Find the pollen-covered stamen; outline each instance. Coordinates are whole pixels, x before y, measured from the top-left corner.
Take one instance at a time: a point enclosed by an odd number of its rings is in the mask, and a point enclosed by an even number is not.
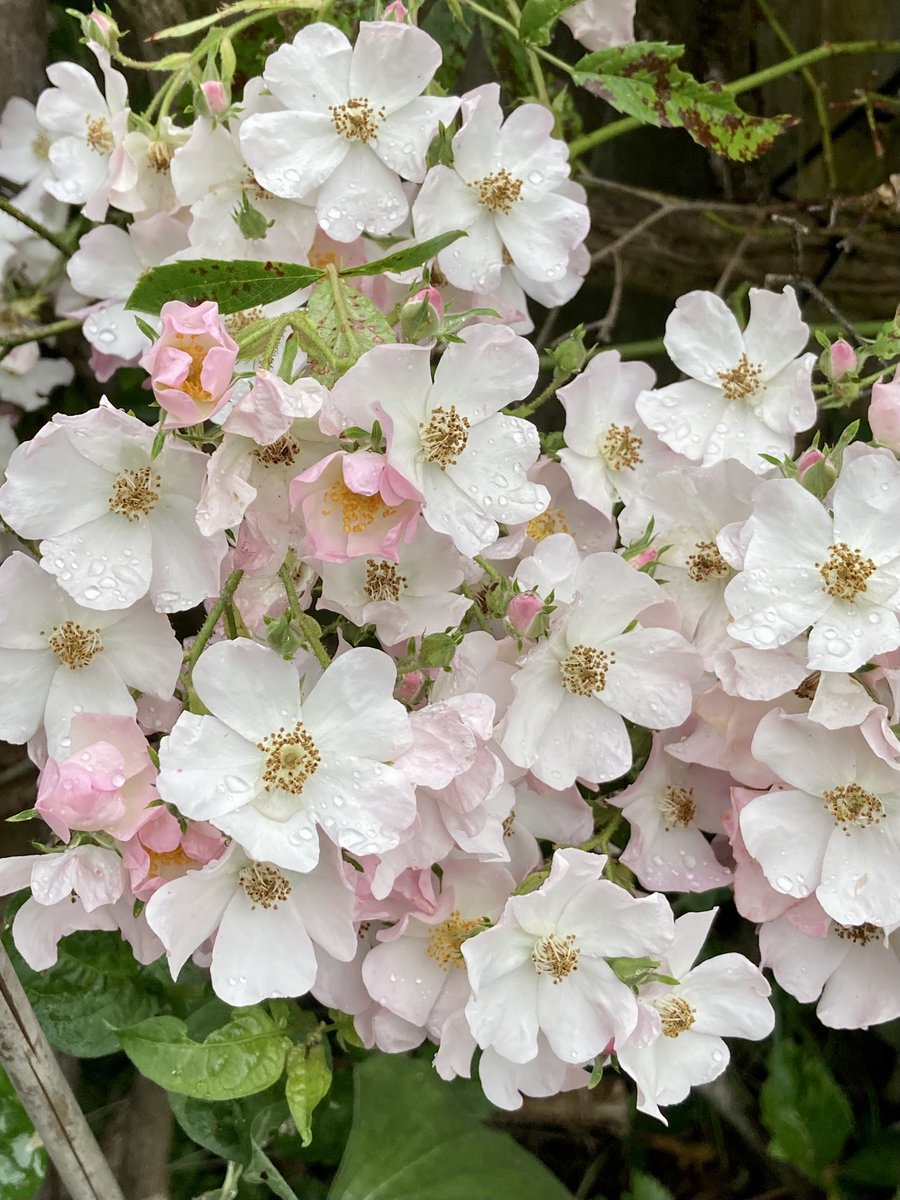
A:
[[[363,533],[378,517],[385,518],[389,517],[397,510],[385,503],[380,494],[365,495],[351,491],[342,480],[338,480],[325,492],[322,513],[323,517],[329,517],[336,507],[340,507],[343,533]]]
[[[607,671],[615,659],[615,654],[578,643],[561,662],[562,683],[574,695],[589,697],[605,688]]]
[[[847,543],[841,542],[830,545],[828,557],[824,563],[816,563],[823,580],[827,594],[834,598],[848,601],[853,603],[858,596],[867,590],[868,580],[876,570],[876,563],[870,558],[864,558],[859,550],[851,548]]]
[[[335,130],[345,140],[367,143],[377,135],[380,124],[385,120],[386,114],[383,108],[374,109],[365,97],[352,97],[342,104],[329,106],[329,110]]]
[[[492,212],[497,213],[508,214],[520,197],[523,181],[509,174],[502,166],[499,170],[469,184],[477,193],[478,203]]]
[[[690,578],[696,582],[703,582],[713,579],[720,579],[725,578],[731,574],[731,569],[722,556],[715,541],[700,541],[695,544],[695,553],[687,557],[687,571]]]
[[[280,790],[295,795],[300,795],[306,782],[315,772],[320,764],[321,758],[314,742],[301,721],[297,721],[290,731],[283,727],[266,736],[256,747],[267,756],[262,778],[266,791]]]
[[[48,134],[42,132],[35,136],[31,143],[30,149],[35,158],[46,161],[49,157],[49,152],[52,142]]]
[[[750,399],[762,389],[761,373],[762,369],[761,364],[752,364],[744,352],[735,367],[718,373],[725,399],[729,401]]]
[[[865,946],[875,941],[883,939],[883,930],[870,922],[855,926],[835,925],[834,932],[842,940],[847,940],[859,945]]]
[[[660,810],[668,828],[676,827],[685,828],[689,826],[695,817],[696,807],[692,788],[679,787],[672,785],[667,785],[660,802]]]
[[[880,822],[886,815],[884,807],[880,798],[854,782],[849,784],[838,786],[824,793],[824,801],[836,824],[849,833],[850,826],[864,828]]]
[[[462,943],[469,937],[485,929],[487,923],[484,918],[466,919],[462,918],[458,910],[453,910],[448,918],[431,930],[427,953],[445,971],[451,966],[458,969],[464,967],[464,959],[461,952]]]
[[[674,1038],[687,1031],[693,1026],[696,1020],[696,1011],[690,1003],[680,996],[670,995],[654,1002],[661,1018],[661,1031],[664,1036]]]
[[[580,952],[579,948],[575,945],[575,934],[570,934],[563,936],[555,933],[546,935],[536,942],[531,957],[533,963],[538,974],[550,974],[555,986],[570,974],[576,970]]]
[[[559,532],[566,533],[570,532],[564,511],[560,509],[552,510],[548,509],[543,513],[529,521],[526,526],[526,535],[536,542],[540,542],[547,537]]]
[[[504,838],[507,838],[513,835],[516,817],[515,810],[512,810],[504,820],[502,824],[502,829]]]
[[[205,347],[192,335],[176,332],[174,336],[177,344],[177,349],[188,355],[191,360],[186,379],[177,387],[197,402],[209,402],[212,398],[211,393],[202,386],[202,371],[207,351]]]
[[[641,437],[632,433],[631,427],[627,425],[621,427],[612,423],[608,428],[600,447],[600,452],[611,470],[632,470],[643,461],[640,451],[644,441]]]
[[[91,628],[86,629],[72,620],[68,620],[53,628],[48,638],[49,645],[56,654],[60,662],[71,669],[77,670],[88,666],[95,656],[102,651],[103,647],[99,629]]]
[[[407,582],[405,576],[401,575],[393,563],[368,559],[366,563],[366,576],[363,590],[371,601],[397,601]]]
[[[158,174],[165,174],[169,171],[175,149],[170,143],[163,141],[155,141],[150,143],[147,149],[147,163]]]
[[[130,522],[135,522],[151,513],[160,499],[161,477],[153,472],[149,465],[135,470],[123,470],[116,478],[107,504],[110,512],[123,517]]]
[[[448,409],[438,406],[433,409],[427,423],[420,423],[419,428],[424,450],[425,461],[439,466],[441,470],[446,470],[447,466],[456,465],[459,456],[466,448],[470,423],[467,417],[458,413],[456,407],[452,406]]]
[[[86,140],[90,149],[100,154],[107,155],[111,154],[114,148],[114,138],[108,121],[102,117],[92,119],[89,115],[85,117],[87,130],[86,135]]]
[[[814,671],[804,679],[798,687],[794,691],[794,695],[801,699],[814,700],[822,672]]]
[[[296,441],[288,435],[284,435],[266,446],[257,446],[254,452],[254,457],[266,468],[277,466],[289,466],[293,464],[300,448]]]
[[[149,859],[148,878],[155,878],[160,877],[167,880],[171,880],[184,874],[187,867],[195,861],[186,853],[181,843],[171,851],[155,851],[151,849],[146,850]]]
[[[270,200],[277,198],[273,194],[260,184],[248,167],[245,173],[243,185],[244,190],[249,191],[255,200],[261,201]]]
[[[291,883],[276,866],[264,862],[254,862],[241,870],[237,879],[251,903],[251,911],[258,907],[275,910],[290,896],[292,889]]]

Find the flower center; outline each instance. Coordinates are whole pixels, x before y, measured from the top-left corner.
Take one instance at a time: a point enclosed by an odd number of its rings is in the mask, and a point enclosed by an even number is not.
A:
[[[352,97],[342,104],[330,106],[329,109],[335,130],[344,140],[367,142],[376,137],[380,123],[385,119],[386,114],[384,108],[374,109],[366,98]]]
[[[689,826],[693,820],[696,812],[696,806],[693,796],[693,789],[668,785],[665,789],[660,806],[661,813],[666,821],[666,828],[677,827],[684,828]]]
[[[325,492],[324,502],[328,507],[323,506],[322,511],[323,518],[330,516],[335,505],[340,507],[342,514],[342,526],[344,534],[364,532],[378,517],[387,518],[397,510],[385,504],[379,492],[370,496],[352,492],[342,480],[338,480]]]
[[[762,365],[749,363],[746,353],[743,353],[735,367],[718,373],[724,395],[727,401],[746,400],[757,394],[762,388],[761,375]]]
[[[612,423],[608,428],[600,448],[600,452],[610,469],[616,471],[624,469],[632,470],[643,461],[639,452],[644,440],[639,436],[633,434],[629,426],[620,427]]]
[[[160,499],[160,493],[157,489],[161,483],[161,476],[153,474],[150,465],[136,470],[123,470],[116,478],[108,503],[109,511],[124,518],[132,523],[150,514]]]
[[[147,163],[158,174],[166,174],[169,170],[173,155],[173,147],[165,141],[155,141],[149,144],[147,151]]]
[[[522,180],[510,175],[506,169],[502,167],[497,171],[473,182],[470,186],[478,192],[478,203],[490,211],[507,214],[511,211],[513,204],[519,200],[523,184]]]
[[[483,918],[463,919],[458,910],[453,910],[448,918],[431,930],[427,953],[445,971],[451,966],[458,969],[464,967],[464,959],[461,952],[461,945],[469,937],[484,930],[486,922]]]
[[[670,995],[654,1003],[661,1016],[661,1031],[664,1036],[674,1038],[687,1031],[694,1025],[696,1018],[696,1012],[692,1005],[682,997],[675,995]]]
[[[696,582],[703,582],[713,579],[720,579],[725,578],[731,573],[731,569],[722,556],[715,541],[700,541],[695,544],[695,553],[687,557],[687,571],[690,578]]]
[[[86,137],[87,144],[91,150],[103,155],[110,155],[114,148],[114,138],[108,122],[104,117],[92,118],[87,115],[85,119],[87,128]]]
[[[315,744],[301,721],[297,721],[292,730],[288,731],[283,727],[267,736],[257,744],[257,749],[267,756],[262,778],[266,791],[280,790],[293,795],[300,795],[308,778],[314,774],[320,764],[321,758]]]
[[[576,970],[580,951],[575,944],[575,934],[563,936],[554,933],[545,936],[536,942],[531,957],[533,963],[538,974],[548,974],[552,976],[554,985]]]
[[[390,562],[368,559],[366,563],[366,577],[363,589],[366,595],[373,601],[397,601],[407,582],[406,578],[398,572],[396,566]]]
[[[823,580],[827,594],[835,598],[854,602],[858,595],[867,590],[867,581],[877,568],[875,562],[869,558],[863,558],[861,552],[850,547],[847,543],[841,542],[829,546],[829,555],[824,563],[816,563]]]
[[[34,157],[40,160],[47,160],[49,157],[49,151],[52,143],[50,137],[45,133],[40,133],[32,140],[30,148]]]
[[[276,909],[291,895],[292,885],[279,869],[268,863],[255,862],[242,869],[237,877],[240,884],[251,903],[251,910],[255,910],[257,906],[266,909]]]
[[[855,926],[835,925],[834,931],[840,939],[850,941],[858,945],[866,946],[872,942],[882,938],[883,932],[879,927],[868,923]]]
[[[147,849],[149,861],[148,878],[160,877],[169,880],[179,877],[185,873],[183,869],[194,862],[185,851],[181,844],[171,851],[158,852]]]
[[[254,452],[254,457],[266,468],[277,466],[289,466],[293,463],[299,451],[299,446],[289,435],[284,435],[266,446],[258,446]]]
[[[828,809],[832,814],[836,824],[849,833],[850,824],[862,828],[878,823],[886,816],[883,804],[880,798],[862,788],[856,782],[845,785],[840,785],[826,792],[823,798]]]
[[[86,628],[68,619],[62,624],[54,627],[48,639],[49,644],[61,663],[74,671],[86,667],[103,648],[99,629]]]
[[[526,527],[526,535],[537,543],[545,538],[559,532],[569,533],[569,529],[563,509],[552,511],[548,510],[529,521]]]
[[[437,465],[444,471],[448,465],[456,465],[459,456],[466,448],[470,423],[465,416],[458,414],[456,407],[452,406],[447,410],[440,406],[433,409],[427,424],[420,423],[419,429],[423,444],[425,461]]]
[[[615,654],[578,643],[561,662],[562,683],[574,695],[590,697],[594,692],[602,691],[605,687],[607,671],[615,659]]]
[[[174,335],[178,344],[176,348],[190,358],[190,365],[185,379],[178,387],[197,402],[207,402],[211,400],[211,393],[202,386],[202,370],[206,355],[206,348],[193,336],[178,332]]]

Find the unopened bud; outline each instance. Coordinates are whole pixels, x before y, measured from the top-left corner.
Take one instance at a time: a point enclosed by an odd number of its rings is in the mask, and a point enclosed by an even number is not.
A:
[[[388,20],[392,19],[399,22],[405,21],[408,10],[401,0],[393,0],[385,9],[383,15],[383,19]]]
[[[394,692],[395,698],[400,702],[407,705],[412,704],[421,691],[425,678],[422,672],[415,670],[404,673],[400,678]]]
[[[848,373],[855,370],[857,365],[857,354],[851,345],[843,339],[838,339],[830,348],[830,374],[832,379],[836,380]]]
[[[228,107],[229,101],[225,86],[220,80],[206,80],[199,85],[210,115],[216,116],[224,112]]]
[[[419,291],[403,304],[400,314],[400,325],[403,338],[408,342],[416,343],[433,339],[438,334],[444,314],[444,306],[442,297],[437,289],[429,287]]]
[[[509,603],[506,614],[507,620],[514,631],[521,636],[527,636],[535,619],[544,609],[544,600],[533,592],[514,595]]]

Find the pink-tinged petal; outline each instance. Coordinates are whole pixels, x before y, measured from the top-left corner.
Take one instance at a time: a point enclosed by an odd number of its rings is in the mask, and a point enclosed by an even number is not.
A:
[[[693,696],[692,683],[697,682],[702,674],[702,663],[696,651],[680,634],[667,630],[638,628],[608,642],[609,652],[615,657],[606,674],[606,684],[602,694],[603,701],[630,720],[650,728],[669,728],[681,725],[690,714]]]
[[[386,236],[405,220],[409,211],[409,204],[399,177],[384,164],[374,151],[361,142],[354,142],[335,169],[322,183],[316,198],[316,211],[320,227],[337,242],[354,242],[364,230],[375,237]]]
[[[799,305],[793,288],[789,286],[779,293],[757,288],[749,289],[750,315],[743,337],[744,348],[751,363],[763,366],[762,379],[769,380],[805,351],[809,338],[809,328],[802,319]]]
[[[631,991],[617,979],[608,965],[603,960],[581,957],[577,969],[556,985],[549,975],[540,976],[538,984],[538,1016],[541,1028],[553,1052],[566,1062],[583,1062],[602,1052],[611,1041],[624,1041],[634,1028],[637,1017],[637,1002]]]
[[[508,213],[498,212],[495,217],[497,231],[504,243],[515,265],[537,279],[560,279],[566,274],[571,252],[586,236],[590,227],[590,217],[586,206],[557,193],[546,193],[529,199],[522,199],[513,205]]]
[[[846,956],[852,944],[835,936],[812,938],[798,930],[786,917],[764,923],[759,931],[761,966],[772,971],[778,984],[801,1003],[810,1003],[819,997],[826,983]]]
[[[286,108],[326,115],[331,105],[342,103],[351,95],[349,88],[352,48],[346,36],[335,27],[323,22],[317,22],[297,32],[292,43],[283,45],[267,59],[263,76],[266,85]]]
[[[108,512],[69,533],[41,542],[42,566],[57,578],[61,586],[78,603],[88,608],[104,611],[126,609],[146,595],[151,582],[152,566],[151,551],[153,536],[146,522],[131,523],[113,512]]]
[[[900,847],[890,822],[883,821],[867,827],[852,826],[848,833],[836,826],[826,848],[821,871],[821,883],[815,892],[822,908],[839,923],[846,925],[874,924],[880,926],[893,925],[900,921]]]
[[[364,982],[373,999],[415,1025],[425,1025],[440,991],[447,979],[447,970],[427,953],[429,941],[425,938],[405,936],[392,943],[375,946],[365,958],[362,971]]]
[[[469,1025],[479,1045],[483,1047],[491,1046],[505,1058],[517,1063],[530,1061],[536,1056],[539,1025],[538,1006],[538,977],[529,958],[529,962],[478,989],[465,1010]],[[476,940],[471,939],[463,945],[463,953]]]
[[[182,612],[217,594],[221,576],[220,568],[227,549],[226,539],[220,531],[205,537],[199,530],[196,519],[196,500],[171,494],[162,497],[151,515],[150,522],[153,535],[153,575],[150,585],[150,596],[158,612]]]
[[[894,950],[881,942],[863,948],[851,946],[850,952],[838,966],[826,984],[816,1014],[823,1025],[831,1029],[864,1028],[894,1020],[900,1015],[900,963]]]
[[[693,291],[677,299],[675,308],[667,320],[665,339],[666,352],[678,368],[694,379],[715,387],[721,387],[719,373],[733,369],[738,363],[744,351],[744,343],[734,315],[722,299],[710,292]]]
[[[109,499],[114,480],[109,472],[85,459],[76,449],[63,429],[52,422],[36,437],[15,450],[6,467],[6,481],[0,489],[0,513],[5,521],[25,538],[52,538],[69,532],[109,512]],[[78,481],[75,489],[62,486],[62,480]]]
[[[392,698],[396,679],[396,664],[387,654],[372,648],[360,647],[348,651],[334,660],[304,701],[303,717],[319,747],[343,758],[350,752],[364,758],[390,760],[409,745],[411,738],[408,715],[402,705]]]
[[[160,747],[160,773],[156,784],[164,800],[175,805],[183,815],[202,820],[221,816],[243,806],[261,788],[261,776],[265,761],[257,746],[214,717],[183,713]]]
[[[74,904],[67,898],[51,906],[40,905],[32,898],[27,899],[14,917],[12,928],[13,941],[18,951],[33,970],[45,971],[57,963],[57,947],[60,940],[74,932],[90,929],[112,931],[118,928],[110,906],[99,907],[88,913],[81,904]]]
[[[725,407],[721,391],[691,378],[656,390],[642,392],[636,403],[636,410],[642,421],[670,448],[694,461],[701,461],[715,429],[722,417]]]
[[[760,864],[768,880],[777,891],[799,899],[811,894],[819,882],[828,845],[834,830],[834,822],[821,800],[803,792],[789,790],[760,795],[743,808],[740,815],[740,829],[749,852]]]
[[[216,643],[206,648],[193,670],[193,683],[199,697],[212,714],[249,741],[254,743],[279,728],[293,726],[300,714],[300,682],[295,668],[271,650],[246,638]]]
[[[403,178],[419,182],[424,179],[426,170],[426,156],[429,145],[440,123],[449,127],[460,105],[456,97],[421,96],[397,111],[392,112],[380,126],[372,145],[384,163]]]
[[[474,422],[483,421],[504,407],[527,397],[537,379],[538,356],[532,345],[505,326],[477,324],[461,332],[462,342],[448,346],[438,365],[429,402],[430,408],[454,406],[459,414]]]
[[[200,870],[188,872],[180,878],[164,884],[151,897],[144,910],[149,926],[165,946],[172,978],[176,979],[187,958],[214,933],[237,886],[236,875],[243,860],[237,848],[233,846],[220,858]]]
[[[337,136],[331,117],[327,113],[288,111],[252,115],[241,123],[241,149],[246,161],[260,185],[277,196],[292,199],[303,199],[329,179],[348,155],[350,144]]]
[[[442,54],[439,44],[422,29],[392,21],[362,21],[353,52],[349,75],[349,95],[365,97],[376,108],[383,108],[390,114],[408,104],[422,93],[441,63]]]
[[[858,775],[860,762],[870,757],[869,748],[859,729],[827,730],[801,714],[790,715],[781,710],[775,710],[766,714],[759,723],[752,744],[752,754],[789,785],[818,797],[837,785],[854,780]],[[893,787],[900,777],[890,776]]]
[[[238,887],[222,916],[212,953],[211,982],[216,995],[227,1003],[236,1006],[253,1005],[270,998],[303,996],[313,986],[317,969],[315,955],[298,906],[291,895],[283,902],[264,908],[254,905],[243,889]]]
[[[757,1041],[771,1033],[774,1025],[774,1011],[768,999],[771,989],[760,970],[741,954],[730,953],[706,960],[683,977],[677,992],[695,1008],[696,1016],[692,1029],[699,1033],[730,1037],[737,1036]]]

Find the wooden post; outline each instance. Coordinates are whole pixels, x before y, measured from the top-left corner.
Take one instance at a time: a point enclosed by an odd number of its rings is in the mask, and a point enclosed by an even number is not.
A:
[[[0,1061],[32,1122],[72,1200],[124,1200],[122,1193],[95,1139],[28,1001],[4,948],[0,944]]]

